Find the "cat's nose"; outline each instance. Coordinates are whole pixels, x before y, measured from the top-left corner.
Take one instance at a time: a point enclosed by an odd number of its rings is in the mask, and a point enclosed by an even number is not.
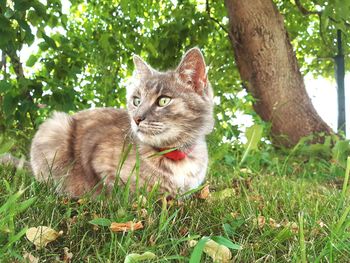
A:
[[[141,121],[142,121],[146,118],[143,116],[136,116],[132,118],[134,119],[134,120],[137,125],[139,125]]]

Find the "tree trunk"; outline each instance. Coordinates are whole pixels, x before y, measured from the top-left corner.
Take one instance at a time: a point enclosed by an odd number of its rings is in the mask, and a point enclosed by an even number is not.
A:
[[[314,108],[305,88],[304,82],[298,66],[297,61],[284,26],[283,18],[271,0],[224,0],[228,11],[230,25],[229,32],[234,51],[236,63],[245,86],[256,100],[254,108],[264,121],[271,122],[272,126],[272,135],[275,143],[279,145],[290,146],[296,145],[302,137],[321,132],[330,133],[332,132],[328,125],[321,119]]]

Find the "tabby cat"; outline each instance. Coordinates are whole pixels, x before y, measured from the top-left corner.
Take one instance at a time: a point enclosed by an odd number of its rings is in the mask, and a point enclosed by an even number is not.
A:
[[[192,48],[185,54],[177,69],[164,72],[160,72],[152,68],[138,56],[134,56],[135,70],[132,83],[127,90],[127,110],[110,108],[98,108],[81,111],[71,116],[65,113],[56,112],[40,126],[32,142],[31,149],[31,166],[36,178],[41,181],[46,181],[50,179],[57,183],[59,191],[74,197],[78,197],[87,192],[94,190],[97,194],[104,188],[108,190],[112,189],[117,177],[118,184],[125,184],[129,179],[131,190],[143,186],[152,187],[157,183],[161,192],[166,192],[172,195],[185,192],[199,186],[203,181],[207,172],[208,157],[205,136],[211,132],[214,124],[213,113],[213,92],[207,77],[206,65],[201,51],[197,48]],[[137,161],[139,168],[134,168]]]

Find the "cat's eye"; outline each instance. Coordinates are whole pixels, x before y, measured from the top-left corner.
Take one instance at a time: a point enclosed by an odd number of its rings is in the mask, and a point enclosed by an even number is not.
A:
[[[171,100],[171,99],[170,97],[162,96],[158,99],[158,106],[163,107],[169,104]]]
[[[136,97],[134,97],[133,100],[133,105],[137,107],[137,105],[138,107],[141,101],[140,98]]]

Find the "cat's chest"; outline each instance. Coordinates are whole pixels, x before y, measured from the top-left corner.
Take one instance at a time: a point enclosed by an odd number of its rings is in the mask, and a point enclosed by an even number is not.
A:
[[[177,188],[182,190],[187,191],[198,187],[204,180],[206,172],[207,163],[206,161],[201,164],[198,160],[195,161],[189,160],[182,163],[175,163],[171,165],[172,175],[171,180]]]
[[[166,184],[171,186],[172,190],[175,191],[185,192],[198,187],[202,184],[205,178],[207,166],[207,156],[201,156],[198,158],[187,158],[183,160],[178,161],[174,161],[165,159],[162,164],[158,168],[162,178],[166,183]]]
[[[151,181],[158,181],[163,185],[166,190],[174,193],[179,192],[183,193],[196,188],[202,184],[205,178],[208,162],[208,156],[205,142],[204,141],[197,144],[190,153],[184,159],[178,160],[173,160],[165,156],[152,158],[142,158],[141,165],[141,170],[144,177],[152,179]],[[146,153],[141,156],[149,156],[155,153]]]

